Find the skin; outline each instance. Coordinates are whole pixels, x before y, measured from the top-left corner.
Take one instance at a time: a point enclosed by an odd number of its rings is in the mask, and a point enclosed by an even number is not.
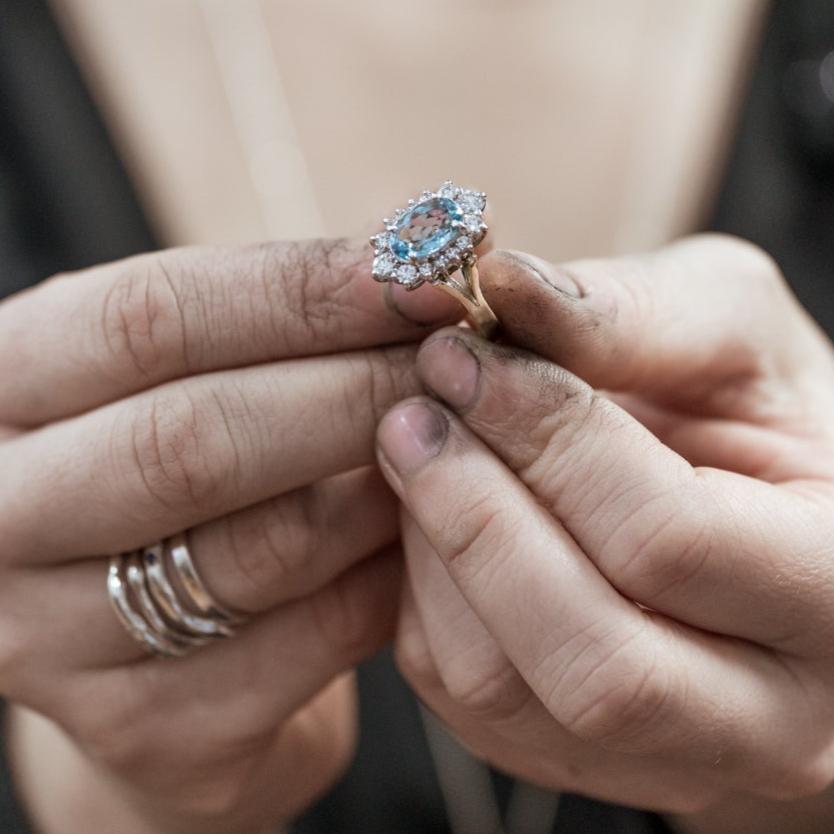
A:
[[[641,258],[578,262],[559,268],[519,253],[495,253],[481,262],[486,295],[502,322],[508,344],[489,344],[461,327],[435,333],[421,346],[416,366],[429,395],[404,400],[385,416],[376,435],[381,468],[403,503],[403,536],[407,567],[397,638],[398,661],[416,692],[473,750],[499,767],[543,785],[664,812],[681,832],[828,832],[834,815],[828,789],[834,770],[834,351],[791,294],[773,262],[755,247],[726,237],[695,237]]]
[[[457,316],[455,302],[439,294],[398,295],[369,280],[371,249],[362,241],[314,241],[228,249],[182,249],[140,257],[57,278],[0,304],[0,542],[0,693],[11,701],[10,740],[19,789],[40,832],[118,831],[122,834],[271,831],[305,807],[338,777],[351,755],[356,730],[351,668],[392,638],[401,568],[395,499],[374,464],[374,432],[381,414],[396,401],[419,391],[413,342],[427,334],[429,323]],[[253,616],[236,637],[177,660],[148,656],[117,623],[104,592],[107,557],[188,529],[196,567],[219,602]]]

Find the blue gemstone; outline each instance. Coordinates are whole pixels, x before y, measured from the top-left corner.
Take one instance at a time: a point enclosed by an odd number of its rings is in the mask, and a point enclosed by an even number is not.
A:
[[[461,234],[461,229],[457,227],[456,222],[461,220],[463,212],[455,201],[444,197],[433,197],[418,203],[400,217],[396,224],[391,243],[391,250],[400,260],[425,259],[441,251]]]

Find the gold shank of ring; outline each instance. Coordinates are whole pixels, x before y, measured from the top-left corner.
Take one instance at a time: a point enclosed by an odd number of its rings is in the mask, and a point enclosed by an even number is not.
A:
[[[476,256],[472,256],[461,266],[460,271],[463,281],[448,275],[436,281],[435,286],[451,295],[464,306],[467,314],[467,319],[479,335],[486,339],[494,339],[497,335],[499,327],[499,322],[497,317],[486,301],[481,291]]]

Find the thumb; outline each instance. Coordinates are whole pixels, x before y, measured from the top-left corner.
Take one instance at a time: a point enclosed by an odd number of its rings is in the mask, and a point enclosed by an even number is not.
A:
[[[732,387],[736,406],[738,391],[747,383],[758,383],[764,376],[796,380],[823,361],[830,367],[830,348],[790,292],[776,265],[761,251],[745,242],[718,235],[692,237],[651,254],[606,260],[585,260],[558,266],[519,252],[495,252],[481,260],[481,278],[485,295],[495,311],[509,340],[552,360],[598,388],[647,394],[660,401],[673,401],[711,412],[727,410],[722,399]]]

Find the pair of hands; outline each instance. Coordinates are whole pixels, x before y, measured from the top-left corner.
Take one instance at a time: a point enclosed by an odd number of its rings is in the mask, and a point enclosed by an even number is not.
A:
[[[294,815],[330,784],[349,758],[355,729],[349,669],[396,633],[397,657],[417,692],[471,747],[501,767],[542,784],[665,811],[690,813],[745,793],[787,799],[822,790],[834,776],[834,676],[829,645],[834,619],[834,360],[829,346],[789,295],[772,264],[754,248],[726,239],[701,237],[638,260],[586,262],[559,269],[523,256],[494,253],[481,261],[483,286],[511,341],[534,352],[484,343],[466,330],[440,331],[418,348],[404,345],[456,311],[453,302],[425,291],[388,298],[369,279],[365,247],[348,243],[281,244],[238,251],[185,251],[145,257],[55,280],[0,306],[3,442],[0,523],[5,544],[0,587],[0,691],[31,710],[14,713],[12,742],[25,796],[43,830],[66,830],[66,808],[83,788],[92,799],[80,818],[120,819],[120,831],[258,831]],[[188,527],[198,568],[221,603],[258,615],[236,639],[176,661],[143,658],[112,617],[103,588],[103,555],[139,546]],[[401,525],[408,581],[401,582],[397,504],[373,464],[375,436],[382,470],[407,509]],[[66,796],[44,792],[43,749],[51,749],[48,772],[77,774]],[[411,399],[425,385],[436,397]]]

